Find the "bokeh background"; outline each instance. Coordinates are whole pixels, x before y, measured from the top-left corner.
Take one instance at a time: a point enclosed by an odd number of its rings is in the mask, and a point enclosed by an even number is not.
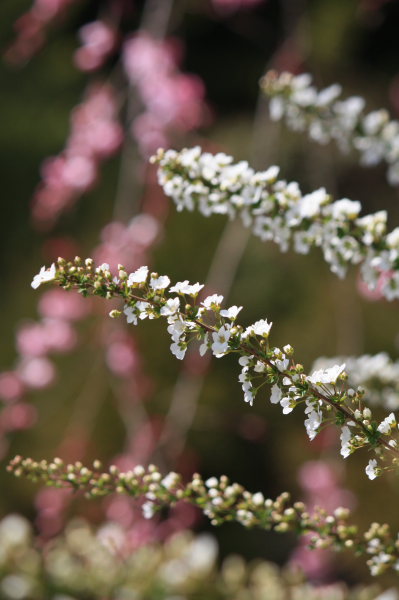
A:
[[[304,258],[249,237],[240,224],[227,224],[224,217],[208,220],[197,214],[178,213],[156,186],[155,172],[146,159],[159,141],[176,148],[197,144],[210,151],[224,151],[261,169],[277,163],[284,178],[298,181],[304,192],[324,185],[334,196],[361,200],[365,213],[387,208],[390,228],[399,225],[398,191],[386,183],[383,166],[361,169],[353,156],[341,156],[334,146],[319,147],[268,119],[267,102],[259,93],[258,79],[270,68],[312,72],[319,88],[340,81],[346,95],[364,95],[369,110],[385,106],[396,118],[399,111],[399,5],[396,1],[370,0],[235,0],[185,0],[38,2],[39,12],[34,14],[31,0],[4,0],[0,3],[1,91],[0,163],[2,187],[1,296],[0,391],[3,395],[1,496],[0,513],[16,511],[28,516],[44,539],[62,530],[66,518],[79,512],[98,524],[106,517],[138,529],[139,514],[120,501],[92,503],[47,495],[3,472],[8,460],[17,453],[42,459],[60,455],[67,460],[116,462],[127,467],[138,462],[156,462],[164,469],[179,469],[187,477],[196,470],[205,476],[225,474],[251,489],[272,497],[287,489],[297,498],[334,500],[352,506],[362,528],[382,516],[398,530],[398,480],[395,474],[370,483],[363,471],[367,456],[358,454],[344,462],[339,458],[337,432],[327,431],[309,444],[300,411],[285,417],[268,400],[269,390],[262,391],[252,409],[243,403],[235,357],[200,362],[193,352],[182,365],[168,352],[169,341],[161,323],[143,323],[138,330],[109,320],[104,302],[70,305],[30,288],[32,276],[58,256],[97,256],[112,265],[120,261],[133,269],[143,262],[174,280],[208,281],[210,291],[223,291],[229,304],[243,305],[242,320],[246,324],[263,317],[273,321],[272,342],[276,345],[292,344],[307,369],[318,356],[388,352],[394,359],[399,353],[397,303],[365,298],[359,289],[357,269],[352,268],[343,282],[330,273],[317,251]],[[284,565],[297,552],[310,579],[325,582],[340,577],[352,583],[370,580],[365,565],[350,555],[332,558],[307,556],[292,537],[226,525],[212,533],[217,537],[222,556],[235,552],[250,558],[268,558]],[[85,145],[91,132],[102,150],[90,156],[96,172],[85,188],[84,162],[69,173],[74,191],[68,201],[63,166],[47,163],[46,158],[62,155],[71,127],[84,132],[73,143]],[[149,536],[165,537],[175,528],[189,526],[198,531],[212,529],[198,514],[181,512],[172,525],[137,534],[143,544]],[[77,108],[93,90],[109,90],[102,122],[109,126],[97,131],[99,107],[92,107],[77,117]],[[106,22],[109,36],[93,29],[91,38],[86,24]],[[151,107],[150,94],[169,100]],[[144,44],[152,35],[158,54]],[[141,48],[126,44],[141,38]],[[59,318],[51,330],[47,318]],[[396,579],[385,576],[387,585]]]

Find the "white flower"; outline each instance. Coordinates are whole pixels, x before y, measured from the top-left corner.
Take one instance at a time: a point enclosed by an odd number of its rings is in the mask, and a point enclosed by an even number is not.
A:
[[[123,311],[127,318],[127,323],[132,323],[135,325],[139,324],[138,323],[138,313],[136,307],[131,307],[127,305],[125,305]]]
[[[262,319],[247,327],[245,331],[242,336],[244,339],[251,335],[259,335],[265,337],[267,337],[271,328],[272,324],[267,321]]]
[[[152,312],[152,308],[150,304],[146,302],[142,301],[137,301],[135,307],[138,312],[138,315],[141,320],[148,318],[153,319],[155,318],[155,314]]]
[[[374,480],[378,475],[377,470],[378,469],[377,465],[377,461],[374,459],[370,459],[365,471],[367,475],[370,480]]]
[[[187,349],[187,346],[183,343],[185,342],[174,342],[170,345],[170,349],[172,353],[177,359],[182,360],[183,360]]]
[[[153,502],[149,501],[147,501],[142,505],[142,509],[143,515],[145,519],[150,519],[155,513],[154,506],[155,506]]]
[[[211,347],[213,352],[216,357],[222,356],[228,349],[228,342],[231,334],[230,329],[228,325],[224,325],[216,332],[212,333],[213,342]]]
[[[248,366],[248,365],[253,357],[252,354],[250,357],[246,356],[241,356],[238,361],[238,363],[242,366]]]
[[[242,307],[238,307],[235,305],[227,309],[221,310],[220,313],[221,316],[224,317],[234,320],[235,320],[238,314],[242,309]]]
[[[255,365],[254,367],[254,371],[258,373],[261,373],[266,371],[267,367],[268,366],[264,363],[258,360]]]
[[[289,360],[282,351],[278,348],[274,348],[273,353],[276,358],[271,360],[271,363],[278,368],[279,372],[285,372],[289,365]],[[284,384],[288,386],[291,380],[290,378],[287,383]]]
[[[109,273],[110,269],[110,265],[107,263],[103,263],[97,267],[95,271],[97,272],[95,273],[105,273],[103,274]]]
[[[389,416],[384,419],[377,428],[380,433],[385,434],[389,434],[392,428],[396,426],[396,421],[394,413],[393,412],[389,414]]]
[[[51,281],[55,279],[56,273],[56,267],[54,262],[48,270],[43,266],[38,274],[34,276],[31,285],[32,288],[36,289],[43,283]]]
[[[303,196],[299,208],[300,216],[303,218],[311,218],[319,214],[321,206],[329,201],[330,198],[326,192],[325,188],[321,188],[309,194]]]
[[[183,334],[185,333],[186,325],[186,323],[181,319],[183,318],[179,317],[171,322],[167,328],[168,333],[171,335],[172,339],[174,342],[178,342]]]
[[[218,306],[219,307],[223,301],[223,296],[221,295],[214,294],[210,296],[209,296],[201,303],[206,309],[211,310],[214,306]]]
[[[279,403],[282,397],[282,393],[280,389],[277,385],[278,384],[274,384],[272,387],[270,401],[272,402],[271,403],[275,404]]]
[[[135,283],[145,283],[147,279],[149,270],[147,266],[142,266],[134,272],[129,275],[127,282],[128,286],[131,286]]]
[[[216,488],[218,485],[218,479],[215,477],[210,477],[205,483],[205,485],[209,488]]]
[[[193,284],[194,285],[189,284],[188,279],[182,282],[178,282],[170,288],[169,292],[174,292],[180,294],[185,294],[189,295],[194,296],[198,295],[199,291],[205,286],[202,284],[197,283]]]
[[[316,385],[325,384],[335,384],[339,376],[344,370],[346,365],[345,364],[339,365],[334,365],[333,367],[326,369],[322,369],[314,372],[309,376],[307,376],[307,381]]]
[[[338,219],[347,217],[352,219],[357,217],[361,209],[361,203],[358,201],[352,201],[346,198],[335,201],[335,202],[331,204],[331,212],[334,219]]]
[[[162,485],[169,490],[173,488],[176,484],[178,480],[178,474],[174,472],[170,472],[169,474],[164,477],[161,481],[161,485]]]
[[[287,414],[291,413],[294,409],[295,405],[294,403],[294,399],[289,396],[288,396],[281,398],[280,404],[283,409],[283,414]]]
[[[257,506],[261,506],[264,502],[265,499],[264,498],[263,494],[260,492],[253,494],[252,498],[252,502]]]
[[[352,446],[351,448],[350,442],[352,435],[350,430],[348,426],[347,427],[346,425],[342,427],[340,439],[341,441],[341,448],[340,453],[345,459],[349,456],[352,451]]]
[[[313,440],[316,436],[318,432],[317,430],[322,422],[322,413],[319,411],[313,410],[308,414],[308,417],[305,421],[305,427],[310,440]]]
[[[150,283],[150,287],[154,290],[163,290],[167,288],[170,284],[170,280],[168,276],[160,276],[155,278],[151,276]]]
[[[208,333],[207,332],[204,337],[203,343],[201,344],[199,348],[199,352],[201,356],[205,356],[204,355],[208,349],[209,337]]]
[[[180,306],[180,301],[178,297],[174,297],[176,298],[171,298],[167,300],[163,307],[161,309],[160,314],[164,316],[169,316],[173,315],[179,310]]]
[[[251,382],[249,380],[245,380],[245,375],[242,373],[239,378],[242,383],[242,389],[244,393],[244,401],[248,403],[252,406],[253,405],[254,395],[252,390],[253,390]]]

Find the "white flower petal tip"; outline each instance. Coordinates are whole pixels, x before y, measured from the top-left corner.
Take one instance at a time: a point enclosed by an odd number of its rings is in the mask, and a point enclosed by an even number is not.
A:
[[[49,282],[54,280],[56,275],[56,267],[54,262],[48,270],[43,266],[38,274],[34,276],[34,277],[31,283],[31,288],[36,289],[43,283]]]

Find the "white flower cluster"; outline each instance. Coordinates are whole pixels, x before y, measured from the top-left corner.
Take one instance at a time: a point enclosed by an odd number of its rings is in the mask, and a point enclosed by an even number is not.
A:
[[[318,358],[314,363],[312,368],[316,370],[329,367],[344,361],[346,365],[345,369],[348,376],[348,384],[353,388],[360,386],[364,388],[367,399],[367,403],[374,406],[381,406],[389,410],[399,410],[399,361],[392,361],[387,353],[383,352],[374,355],[363,355],[358,357],[342,356],[328,358],[324,357]]]
[[[318,391],[327,399],[335,389],[339,376],[344,373],[345,365],[342,365],[334,365],[332,368],[313,372],[311,375],[305,377],[306,382],[312,385],[310,390],[303,386],[304,378],[297,374],[292,375],[287,372],[280,383],[273,385],[270,401],[274,404],[280,403],[283,409],[283,414],[288,414],[300,403],[304,400],[306,405],[305,412],[306,418],[304,423],[309,439],[312,440],[316,437],[320,427],[325,417],[323,412],[328,406],[317,393]],[[288,368],[285,364],[284,370]]]
[[[388,164],[387,179],[391,185],[399,185],[399,121],[391,120],[385,108],[365,113],[365,99],[356,95],[344,100],[340,99],[342,90],[340,85],[334,84],[319,91],[312,85],[312,78],[310,74],[293,75],[284,71],[279,75],[270,71],[263,79],[261,84],[264,91],[270,98],[270,115],[273,120],[281,120],[284,116],[290,129],[301,131],[307,131],[311,139],[323,145],[334,139],[342,151],[353,149],[359,152],[361,164],[365,166],[374,165],[382,161]]]
[[[190,149],[161,151],[152,160],[159,163],[158,179],[166,195],[173,199],[178,210],[197,208],[205,216],[216,214],[227,214],[231,219],[239,214],[245,226],[250,227],[254,235],[265,241],[271,240],[279,244],[281,251],[287,251],[292,241],[296,253],[307,254],[312,247],[320,247],[331,270],[340,277],[345,277],[348,265],[362,263],[362,276],[369,287],[374,290],[383,272],[388,274],[381,285],[381,291],[388,300],[399,298],[399,227],[386,235],[386,210],[360,217],[361,203],[344,198],[333,202],[324,187],[303,196],[297,183],[277,180],[279,169],[274,166],[262,172],[255,172],[245,160],[233,165],[233,158],[222,153],[213,155],[195,147]]]

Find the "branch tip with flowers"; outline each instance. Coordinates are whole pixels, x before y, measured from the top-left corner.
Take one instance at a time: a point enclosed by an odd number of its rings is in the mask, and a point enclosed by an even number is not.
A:
[[[331,270],[341,278],[345,276],[349,264],[361,264],[362,276],[369,289],[375,289],[380,280],[382,272],[387,274],[381,287],[381,293],[389,300],[399,298],[399,226],[387,234],[386,230],[387,214],[384,210],[360,217],[361,203],[345,198],[334,201],[323,187],[308,194],[302,194],[297,182],[288,182],[278,179],[279,167],[273,165],[264,171],[256,172],[244,160],[234,164],[232,157],[222,153],[214,155],[202,151],[200,147],[180,150],[160,150],[151,160],[159,165],[158,180],[166,195],[174,200],[178,211],[198,209],[203,216],[222,214],[233,218],[240,216],[244,225],[251,228],[253,234],[263,241],[272,240],[278,244],[282,252],[287,251],[292,241],[296,253],[307,254],[312,247],[320,247]]]
[[[41,483],[60,488],[71,488],[77,492],[83,492],[88,499],[104,497],[115,493],[127,495],[142,501],[142,510],[145,518],[151,518],[164,507],[170,507],[183,500],[199,508],[211,521],[212,525],[218,526],[226,522],[237,522],[247,528],[257,527],[282,533],[293,532],[299,535],[311,535],[309,544],[313,548],[330,548],[337,551],[352,550],[357,554],[369,556],[367,562],[372,575],[379,575],[391,568],[399,571],[399,542],[395,541],[388,526],[375,523],[363,534],[359,534],[357,527],[349,522],[350,511],[342,506],[329,515],[324,509],[316,508],[311,515],[302,502],[291,502],[290,495],[284,492],[274,500],[265,498],[262,492],[251,493],[238,483],[231,483],[227,476],[211,477],[204,481],[196,472],[189,483],[184,484],[180,475],[172,471],[163,477],[155,465],[145,467],[138,465],[128,472],[122,472],[113,464],[104,472],[100,461],[95,461],[90,469],[79,462],[67,465],[60,459],[35,461],[30,458],[16,456],[6,469],[18,477],[24,476],[36,483]]]
[[[162,318],[167,320],[167,330],[171,337],[170,351],[180,360],[184,358],[188,345],[195,341],[200,342],[199,351],[201,355],[210,350],[215,357],[220,358],[229,353],[238,353],[241,370],[239,378],[246,402],[251,405],[259,389],[266,383],[272,384],[270,402],[281,405],[284,414],[288,414],[301,404],[305,406],[305,425],[308,436],[312,441],[324,425],[335,424],[341,427],[341,455],[345,458],[363,446],[374,451],[377,458],[370,459],[366,468],[366,473],[370,480],[399,465],[398,426],[393,412],[380,423],[373,419],[371,409],[364,405],[364,389],[360,386],[355,389],[348,386],[345,364],[331,366],[306,375],[301,364],[294,361],[294,349],[288,344],[281,349],[270,345],[269,336],[272,324],[263,318],[245,328],[235,321],[242,307],[233,306],[226,309],[222,308],[223,296],[214,293],[198,303],[198,295],[204,286],[183,281],[172,285],[168,276],[149,272],[148,267],[144,266],[129,274],[120,264],[117,276],[113,276],[107,263],[95,267],[93,260],[76,257],[74,261],[68,262],[61,258],[48,269],[42,268],[32,281],[32,286],[37,287],[43,283],[52,282],[68,290],[75,289],[84,296],[95,295],[106,299],[119,298],[125,303],[122,310],[113,309],[109,316],[116,318],[124,314],[128,323],[137,325],[140,320]]]
[[[324,145],[333,139],[343,153],[353,150],[360,154],[360,163],[364,166],[372,166],[384,161],[388,164],[387,179],[391,185],[399,185],[399,121],[390,119],[388,111],[384,109],[375,110],[368,113],[364,112],[366,101],[361,96],[351,96],[344,100],[340,98],[342,91],[341,85],[333,84],[319,91],[312,83],[312,76],[307,73],[296,75],[286,72],[278,73],[270,70],[260,81],[261,89],[270,100],[270,115],[272,120],[277,121],[284,118],[289,128],[295,131],[306,131],[312,140]]]

